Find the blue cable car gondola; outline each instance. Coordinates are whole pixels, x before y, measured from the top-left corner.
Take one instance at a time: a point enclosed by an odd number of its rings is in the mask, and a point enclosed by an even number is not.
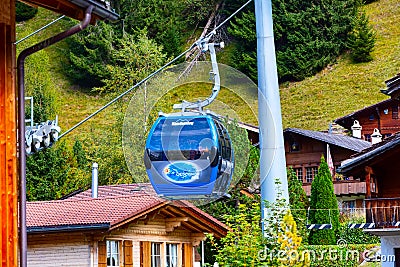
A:
[[[202,39],[198,43],[202,51],[210,51],[214,84],[211,96],[203,101],[193,102],[182,101],[183,103],[174,105],[174,109],[181,109],[180,113],[161,115],[152,126],[146,141],[144,159],[146,170],[150,180],[157,194],[168,199],[214,199],[226,195],[232,178],[234,163],[233,148],[227,131],[216,115],[202,110],[203,107],[209,105],[216,97],[220,89],[220,82],[219,73],[214,46],[218,45],[222,47],[224,43],[218,44],[208,43],[208,39]]]
[[[147,173],[154,188],[158,195],[171,199],[191,199],[218,198],[225,195],[229,186],[233,172],[234,163],[233,158],[233,151],[228,133],[225,128],[217,118],[212,115],[198,115],[190,113],[183,116],[162,116],[157,119],[149,133],[146,143],[144,159]]]

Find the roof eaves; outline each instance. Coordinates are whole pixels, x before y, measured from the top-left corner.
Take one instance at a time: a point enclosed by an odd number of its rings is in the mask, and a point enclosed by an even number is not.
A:
[[[361,152],[363,149],[367,148],[367,144],[364,148],[359,148],[355,146],[350,146],[345,144],[347,143],[343,142],[340,142],[339,143],[337,139],[331,138],[334,136],[328,136],[330,135],[325,133],[314,131],[306,130],[294,128],[288,128],[283,131],[286,132],[290,132],[294,133],[310,138],[333,145],[357,152]],[[362,142],[363,141],[355,138],[351,141],[358,142],[361,147]],[[354,137],[352,137],[340,136],[340,138],[352,138]],[[311,132],[314,134],[309,134],[309,132]],[[365,141],[365,143],[365,144],[369,143]],[[335,136],[336,138],[339,136]]]
[[[106,20],[115,21],[119,18],[119,15],[113,11],[112,11],[110,7],[106,6],[105,2],[101,1],[102,2],[90,0],[70,0],[68,1],[82,8],[86,8],[90,6],[90,5],[94,6],[93,13],[95,14],[101,18]]]
[[[395,75],[397,76],[392,77],[392,78],[385,81],[387,88],[381,90],[382,93],[388,95],[388,96],[392,96],[393,93],[395,93],[400,90],[400,74]]]
[[[395,147],[400,144],[400,138],[397,138],[390,142],[383,144],[383,145],[376,148],[358,156],[346,162],[336,170],[340,173],[346,174],[348,172],[364,163],[373,159],[387,151]]]
[[[27,227],[27,233],[40,233],[59,232],[65,232],[82,231],[103,230],[107,230],[111,227],[109,223],[99,223],[97,224],[86,224],[68,225],[46,226],[31,226]]]
[[[387,103],[392,101],[394,100],[390,98],[385,100],[384,100],[375,104],[365,107],[347,115],[341,117],[334,120],[334,122],[344,127],[344,126],[346,126],[341,124],[343,120],[351,118],[360,114],[361,113],[372,110],[375,110],[375,108]]]
[[[228,226],[223,223],[197,207],[191,204],[189,204],[185,201],[180,201],[181,205],[182,205],[181,208],[194,217],[198,220],[204,222],[212,223],[213,225],[218,227],[219,229],[214,228],[214,230],[218,231],[218,232],[220,236],[224,236],[228,233],[227,232],[231,230]]]
[[[164,206],[168,204],[170,202],[166,201],[162,201],[164,202],[158,202],[153,205],[149,205],[138,211],[136,211],[124,217],[119,219],[112,222],[111,221],[110,230],[112,230],[132,221],[147,214]]]

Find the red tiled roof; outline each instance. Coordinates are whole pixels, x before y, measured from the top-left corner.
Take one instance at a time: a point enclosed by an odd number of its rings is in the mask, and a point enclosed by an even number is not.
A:
[[[117,197],[80,199],[32,202],[27,203],[27,227],[40,226],[81,225],[79,224],[93,224],[108,223],[112,226],[114,222],[118,222],[126,218],[139,214],[166,201],[154,196],[148,195],[140,195],[136,196],[122,196]]]
[[[31,202],[27,203],[27,228],[55,227],[81,225],[108,224],[110,228],[126,220],[145,213],[150,210],[167,205],[175,206],[189,214],[193,217],[207,224],[211,224],[218,228],[224,232],[228,230],[227,226],[191,203],[187,201],[176,201],[172,202],[158,197],[149,182],[140,184],[131,184],[100,186],[98,188],[98,198],[91,198],[91,189],[73,194],[69,197],[62,200]]]

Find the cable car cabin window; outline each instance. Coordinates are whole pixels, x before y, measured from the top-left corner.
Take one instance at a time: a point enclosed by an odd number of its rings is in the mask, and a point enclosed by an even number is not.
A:
[[[212,142],[212,137],[210,127],[206,118],[195,118],[188,120],[177,121],[177,118],[171,119],[166,118],[157,125],[152,134],[148,153],[151,161],[182,160],[194,160],[198,159],[202,156],[202,152],[211,150]]]
[[[224,127],[218,120],[214,120],[215,125],[217,126],[218,132],[218,133],[220,152],[223,159],[231,160],[231,145],[228,133],[226,129]]]

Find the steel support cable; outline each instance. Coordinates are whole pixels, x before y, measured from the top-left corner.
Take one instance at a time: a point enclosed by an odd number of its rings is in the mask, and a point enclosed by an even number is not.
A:
[[[66,15],[62,15],[62,16],[56,19],[44,26],[28,35],[15,42],[14,44],[17,44],[27,39],[43,30],[60,20],[64,18],[65,16]]]
[[[249,0],[244,4],[227,18],[222,22],[203,38],[195,42],[187,49],[179,55],[152,73],[118,96],[96,111],[81,121],[76,124],[66,131],[59,136],[58,140],[71,132],[81,125],[95,116],[102,111],[107,108],[126,95],[136,88],[144,83],[162,71],[183,56],[192,49],[197,46],[200,41],[202,40],[211,38],[219,28],[220,28],[225,24],[250,3],[254,0]]]

